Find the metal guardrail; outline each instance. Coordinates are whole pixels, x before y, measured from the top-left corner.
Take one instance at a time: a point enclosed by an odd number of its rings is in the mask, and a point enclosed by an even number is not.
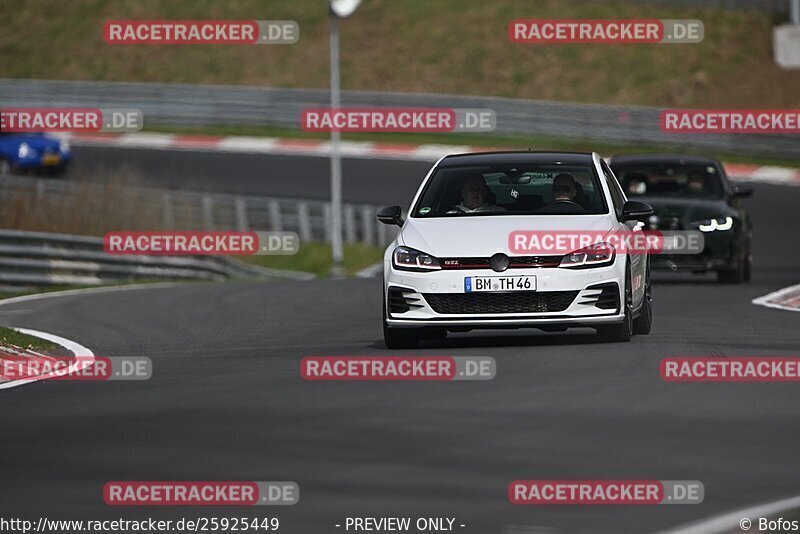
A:
[[[330,203],[316,200],[280,198],[135,187],[124,187],[115,200],[122,205],[130,200],[152,208],[158,220],[152,221],[159,230],[219,230],[292,231],[299,235],[301,242],[330,242]],[[83,205],[82,198],[94,196],[102,197],[108,193],[104,183],[78,182],[67,180],[6,176],[0,178],[0,204],[22,196],[46,206],[58,204]],[[345,242],[384,246],[393,240],[396,232],[393,228],[378,222],[375,215],[378,206],[362,204],[345,204],[343,211],[343,229]]]
[[[102,238],[39,232],[30,232],[15,230],[0,230],[0,284],[11,286],[89,285],[152,279],[221,281],[231,278],[268,278],[275,275],[275,271],[262,269],[225,257],[178,257],[135,255],[125,256],[110,255],[104,252]],[[303,278],[307,277],[294,273],[294,277]]]
[[[117,107],[142,109],[146,124],[199,125],[253,125],[298,128],[302,110],[311,107],[325,107],[330,104],[327,90],[239,86],[0,79],[0,106],[16,107],[51,106]],[[663,133],[659,124],[660,108],[653,107],[582,104],[490,97],[413,93],[390,93],[366,91],[343,91],[342,106],[489,108],[495,110],[498,133],[521,135],[540,135],[603,142],[619,142],[635,145],[656,145],[674,148],[703,148],[737,153],[796,157],[798,145],[796,135],[698,134],[688,135]]]

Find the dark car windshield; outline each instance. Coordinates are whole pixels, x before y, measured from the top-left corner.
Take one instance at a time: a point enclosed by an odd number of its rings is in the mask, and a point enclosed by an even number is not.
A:
[[[412,211],[411,216],[423,218],[504,215],[553,215],[602,214],[608,211],[593,165],[536,164],[502,165],[493,165],[441,167],[433,175]]]
[[[721,198],[724,190],[721,176],[714,165],[654,164],[620,164],[613,166],[614,173],[618,178],[627,196],[656,196],[706,198]]]

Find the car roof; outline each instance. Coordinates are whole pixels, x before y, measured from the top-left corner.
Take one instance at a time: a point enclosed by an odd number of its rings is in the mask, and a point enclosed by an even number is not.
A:
[[[719,161],[714,158],[709,157],[675,154],[628,154],[626,155],[620,155],[612,156],[609,161],[609,165],[622,164],[678,164],[701,165],[719,165]]]
[[[497,151],[495,152],[472,153],[449,155],[442,159],[438,166],[443,167],[466,165],[483,165],[522,164],[535,164],[539,163],[546,164],[552,163],[575,164],[592,164],[592,153],[548,151]]]

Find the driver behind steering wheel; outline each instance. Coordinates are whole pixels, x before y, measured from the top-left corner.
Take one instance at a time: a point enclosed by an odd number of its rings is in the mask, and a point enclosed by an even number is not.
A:
[[[554,178],[552,186],[553,203],[560,202],[568,202],[577,204],[575,199],[577,195],[577,184],[575,179],[570,173],[561,173]]]

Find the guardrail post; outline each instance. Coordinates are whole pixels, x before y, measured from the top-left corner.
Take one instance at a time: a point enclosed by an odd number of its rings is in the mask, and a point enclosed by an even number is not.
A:
[[[268,202],[268,206],[270,225],[270,229],[274,232],[281,232],[283,227],[282,222],[280,209],[280,205],[279,201],[273,199]]]
[[[380,247],[384,246],[388,243],[387,234],[387,225],[381,223],[376,220],[373,224],[376,224],[377,228],[378,240],[378,246]]]
[[[306,202],[301,201],[297,203],[298,232],[302,242],[310,242],[312,237],[308,206]]]
[[[204,230],[213,230],[213,197],[209,194],[203,194],[202,199],[202,206],[203,224]]]
[[[323,211],[323,229],[324,241],[328,243],[332,242],[332,207],[330,203],[324,203],[322,207]]]
[[[247,208],[245,198],[237,196],[234,201],[237,230],[243,231],[248,229]]]
[[[365,244],[370,245],[374,244],[374,224],[373,222],[375,209],[371,206],[362,206],[362,212],[363,242]]]
[[[171,193],[167,191],[162,193],[162,207],[163,227],[166,229],[173,229],[175,225],[174,213]]]
[[[344,205],[344,225],[345,241],[349,243],[356,243],[356,232],[355,211],[352,205]]]
[[[45,186],[45,182],[42,180],[36,180],[35,200],[36,204],[41,204],[45,199],[46,193]]]

